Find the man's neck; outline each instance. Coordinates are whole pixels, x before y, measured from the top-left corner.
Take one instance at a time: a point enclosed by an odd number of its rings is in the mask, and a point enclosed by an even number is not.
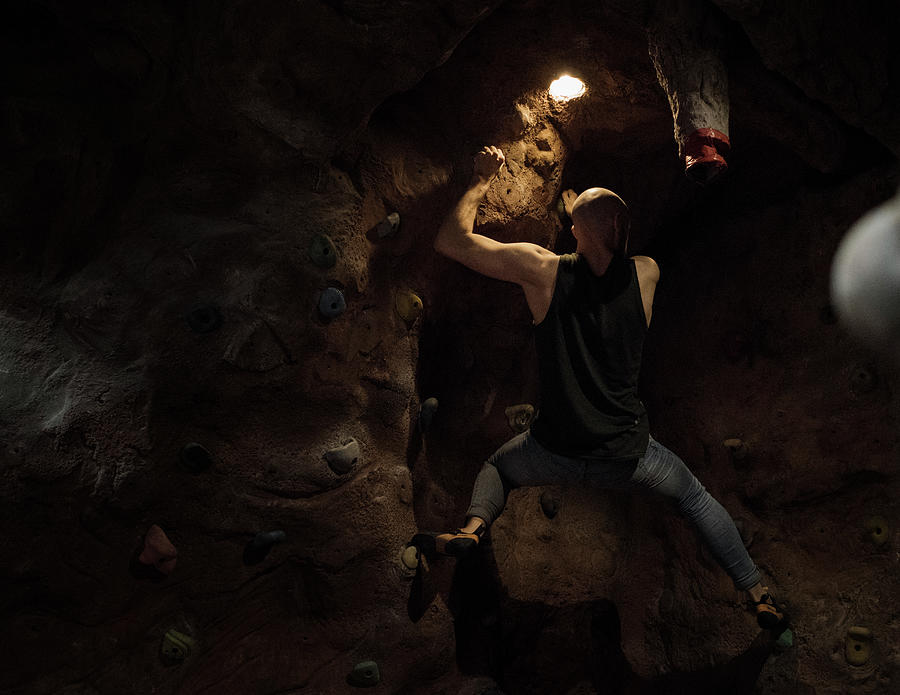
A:
[[[578,253],[584,256],[593,274],[599,277],[605,274],[611,263],[614,255],[611,251],[605,248],[593,249],[588,250],[576,249]]]

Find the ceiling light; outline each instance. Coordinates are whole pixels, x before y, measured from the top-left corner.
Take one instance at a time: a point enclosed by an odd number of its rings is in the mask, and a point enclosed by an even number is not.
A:
[[[586,92],[586,86],[582,81],[569,75],[563,75],[552,82],[549,88],[549,94],[555,101],[564,102],[580,97]]]

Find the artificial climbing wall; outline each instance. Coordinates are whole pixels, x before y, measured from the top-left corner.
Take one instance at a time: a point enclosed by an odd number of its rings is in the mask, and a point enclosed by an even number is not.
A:
[[[1,688],[10,693],[340,693],[363,687],[386,693],[722,692],[739,685],[760,693],[890,693],[897,680],[897,411],[894,376],[836,325],[826,288],[830,260],[844,229],[896,190],[896,80],[885,67],[874,81],[865,65],[888,65],[881,40],[861,41],[884,17],[854,15],[847,44],[831,49],[841,7],[809,18],[789,9],[800,42],[773,12],[752,3],[696,3],[683,16],[702,18],[722,40],[717,59],[728,67],[730,120],[728,172],[705,188],[686,178],[673,131],[672,85],[697,83],[690,74],[662,77],[647,52],[651,3],[381,3],[122,3],[74,10],[63,3],[24,3],[11,13],[4,36],[9,94],[3,101],[5,156],[0,331],[3,583]],[[515,491],[484,548],[467,563],[422,563],[405,545],[417,529],[443,530],[460,524],[480,462],[526,423],[537,396],[528,310],[518,288],[478,276],[432,251],[434,233],[468,177],[472,154],[488,142],[502,147],[508,162],[478,214],[478,230],[502,241],[527,240],[564,253],[574,246],[556,206],[561,188],[601,185],[618,191],[634,211],[633,251],[653,254],[662,269],[641,387],[655,436],[679,453],[735,518],[751,553],[795,618],[793,647],[772,647],[684,519],[655,499],[553,487]],[[564,69],[581,74],[590,91],[566,107],[546,100],[545,86]],[[803,45],[839,66],[797,79]],[[690,51],[670,41],[664,70],[691,72]],[[858,104],[847,96],[846,82],[858,84]]]

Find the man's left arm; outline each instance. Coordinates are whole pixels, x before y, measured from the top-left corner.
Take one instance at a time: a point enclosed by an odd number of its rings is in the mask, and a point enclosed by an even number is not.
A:
[[[475,271],[493,278],[523,285],[536,285],[541,282],[548,258],[556,255],[542,247],[528,242],[502,243],[473,231],[477,210],[491,183],[506,159],[498,147],[486,147],[476,155],[473,177],[465,193],[441,225],[434,242],[435,250],[465,265]]]

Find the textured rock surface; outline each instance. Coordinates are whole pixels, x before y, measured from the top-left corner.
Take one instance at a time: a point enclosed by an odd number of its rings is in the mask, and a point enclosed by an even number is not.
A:
[[[704,692],[815,693],[888,693],[898,686],[898,411],[895,375],[844,333],[828,304],[828,266],[844,230],[897,188],[895,63],[881,34],[862,40],[885,8],[873,6],[837,52],[830,49],[842,17],[830,8],[721,1],[728,17],[733,159],[725,180],[703,191],[685,181],[672,141],[672,116],[647,50],[648,4],[509,2],[230,2],[21,4],[9,10],[4,29],[2,250],[0,257],[0,642],[0,691],[14,693],[223,693],[346,692],[353,668],[374,661],[380,679],[371,692],[479,695],[498,683],[507,693]],[[655,436],[679,453],[736,518],[751,552],[796,619],[794,648],[776,655],[686,522],[651,498],[548,487],[558,511],[549,519],[538,489],[516,491],[481,551],[466,563],[402,561],[413,532],[459,524],[480,462],[512,434],[507,409],[536,401],[530,320],[521,292],[434,255],[431,241],[481,144],[502,146],[508,162],[478,215],[479,230],[503,241],[528,240],[566,253],[573,243],[555,209],[560,189],[603,185],[618,191],[634,210],[633,248],[658,258],[663,274],[645,356],[643,388]],[[178,552],[170,575],[139,571],[145,533],[156,524]],[[563,70],[583,77],[589,92],[567,106],[550,103],[543,90]],[[855,667],[844,658],[850,627],[871,629],[870,659]],[[331,319],[320,316],[318,298],[328,286],[342,291],[347,308]],[[812,114],[809,137],[784,137],[785,113]],[[324,233],[334,244],[336,263],[313,263],[309,249]],[[247,546],[275,528],[279,541],[244,564]],[[427,428],[419,427],[420,406],[430,397],[441,403]],[[396,306],[412,292],[423,304],[403,320]],[[379,223],[395,212],[402,221],[393,234],[379,234]]]

